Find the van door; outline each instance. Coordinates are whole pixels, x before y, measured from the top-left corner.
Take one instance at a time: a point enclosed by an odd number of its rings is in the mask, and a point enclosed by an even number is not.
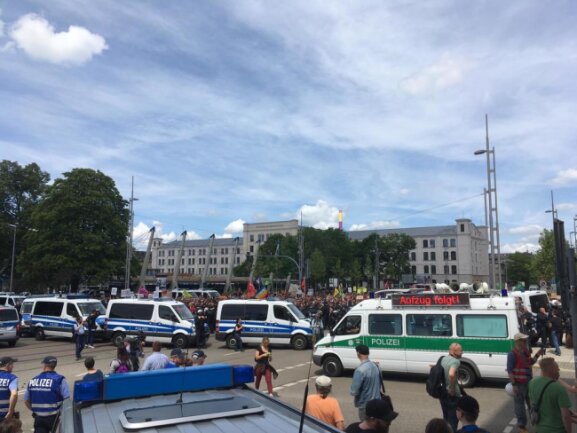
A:
[[[398,313],[385,312],[374,312],[368,314],[368,331],[366,339],[366,343],[370,350],[370,354],[371,360],[379,362],[382,370],[385,371],[406,372],[405,348],[402,325],[402,314]]]
[[[347,369],[355,369],[360,363],[356,354],[355,347],[360,344],[363,344],[362,332],[363,322],[363,316],[360,314],[351,314],[344,317],[333,330],[333,336],[331,345],[339,356],[344,368]]]
[[[283,305],[272,305],[272,317],[270,321],[270,337],[271,343],[284,344],[289,344],[290,342],[293,326],[297,321],[290,311]]]
[[[72,302],[68,302],[66,306],[66,312],[64,317],[64,321],[61,330],[64,336],[72,336],[77,317],[82,317],[76,305]]]
[[[177,323],[181,322],[180,321],[174,312],[169,306],[163,305],[158,305],[158,336],[165,339],[172,340],[172,335]]]

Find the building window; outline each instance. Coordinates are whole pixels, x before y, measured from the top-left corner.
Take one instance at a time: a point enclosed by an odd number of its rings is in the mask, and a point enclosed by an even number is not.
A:
[[[416,266],[411,266],[411,271],[412,275],[415,275],[417,273],[416,268]]]
[[[448,239],[443,239],[442,243],[444,248],[448,248],[449,244],[449,243]]]
[[[436,259],[436,252],[431,252],[430,255],[430,259],[431,261],[435,261]]]
[[[456,256],[456,252],[455,251],[451,251],[451,260],[457,260]]]
[[[423,240],[422,245],[423,243],[423,248],[428,248],[428,240],[424,239],[426,240]]]
[[[254,242],[254,236],[252,233],[250,236],[250,242]]]
[[[423,259],[424,261],[428,261],[429,259],[429,254],[428,252],[424,252],[423,255]]]
[[[254,253],[254,247],[252,244],[250,247],[250,253]]]
[[[465,232],[465,224],[460,224],[460,232],[463,232],[461,233]]]
[[[411,252],[410,255],[410,260],[412,261],[416,261],[416,252]]]
[[[444,274],[447,275],[449,274],[449,267],[450,266],[446,265],[444,267]]]
[[[236,254],[240,254],[240,247],[237,247],[237,249]]]
[[[431,274],[437,275],[435,274],[437,274],[436,267],[437,266],[433,265],[431,267]]]
[[[429,274],[429,267],[430,266],[426,265],[424,267],[424,272],[425,274]]]
[[[240,263],[240,257],[236,257],[236,264],[239,265]]]
[[[449,259],[449,253],[448,251],[444,251],[443,254],[443,260],[448,261]]]
[[[265,238],[265,235],[263,234],[258,234],[258,242],[264,242]]]
[[[435,240],[433,239],[431,240],[429,240],[429,247],[431,248],[435,248]]]
[[[456,265],[452,265],[451,268],[451,273],[454,275],[458,274],[457,273],[457,267]]]

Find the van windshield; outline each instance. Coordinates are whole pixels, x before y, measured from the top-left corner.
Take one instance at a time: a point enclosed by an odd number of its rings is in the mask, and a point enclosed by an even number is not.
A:
[[[32,312],[33,303],[31,302],[24,302],[21,307],[21,314],[28,314]]]
[[[80,313],[84,316],[86,316],[91,314],[93,310],[97,310],[100,314],[105,314],[106,310],[101,302],[97,301],[92,301],[94,302],[81,302],[77,303],[78,309],[79,307]]]
[[[173,305],[173,308],[181,319],[184,320],[190,320],[194,318],[192,314],[188,308],[183,304],[179,304],[177,305]]]
[[[300,320],[306,319],[306,318],[302,312],[293,304],[292,303],[288,303],[287,306],[292,313]]]
[[[1,309],[0,312],[0,321],[17,321],[18,319],[18,314],[16,310],[12,309]]]

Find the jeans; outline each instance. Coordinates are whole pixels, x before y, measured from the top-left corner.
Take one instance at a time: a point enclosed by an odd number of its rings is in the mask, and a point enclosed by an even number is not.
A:
[[[528,399],[528,383],[517,383],[516,386],[517,393],[514,396],[514,405],[515,413],[517,420],[517,425],[520,427],[525,427],[527,424],[527,415],[526,406]]]
[[[241,335],[240,333],[236,333],[235,336],[236,341],[235,350],[237,351],[242,350],[243,344],[242,340]]]
[[[460,397],[455,397],[449,395],[442,397],[441,396],[440,401],[444,420],[449,423],[449,424],[455,433],[458,429],[458,419],[456,413],[457,403]]]
[[[555,349],[555,353],[556,355],[560,355],[561,354],[560,349],[558,334],[556,331],[552,330],[551,333],[551,342]]]
[[[53,415],[49,416],[34,416],[34,433],[50,433],[55,424],[57,419],[57,415]]]
[[[76,338],[76,358],[79,359],[81,355],[82,350],[84,349],[84,343],[85,335],[83,334],[78,334]]]
[[[93,346],[94,340],[94,330],[89,328],[87,331],[87,336],[86,345],[91,346]]]

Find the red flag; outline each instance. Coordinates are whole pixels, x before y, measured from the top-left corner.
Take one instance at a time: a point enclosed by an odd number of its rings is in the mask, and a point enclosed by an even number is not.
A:
[[[301,281],[301,286],[300,286],[303,291],[306,287],[305,279],[304,277]]]
[[[254,297],[256,294],[256,290],[254,285],[251,278],[251,280],[249,280],[247,287],[247,298],[254,298]]]

